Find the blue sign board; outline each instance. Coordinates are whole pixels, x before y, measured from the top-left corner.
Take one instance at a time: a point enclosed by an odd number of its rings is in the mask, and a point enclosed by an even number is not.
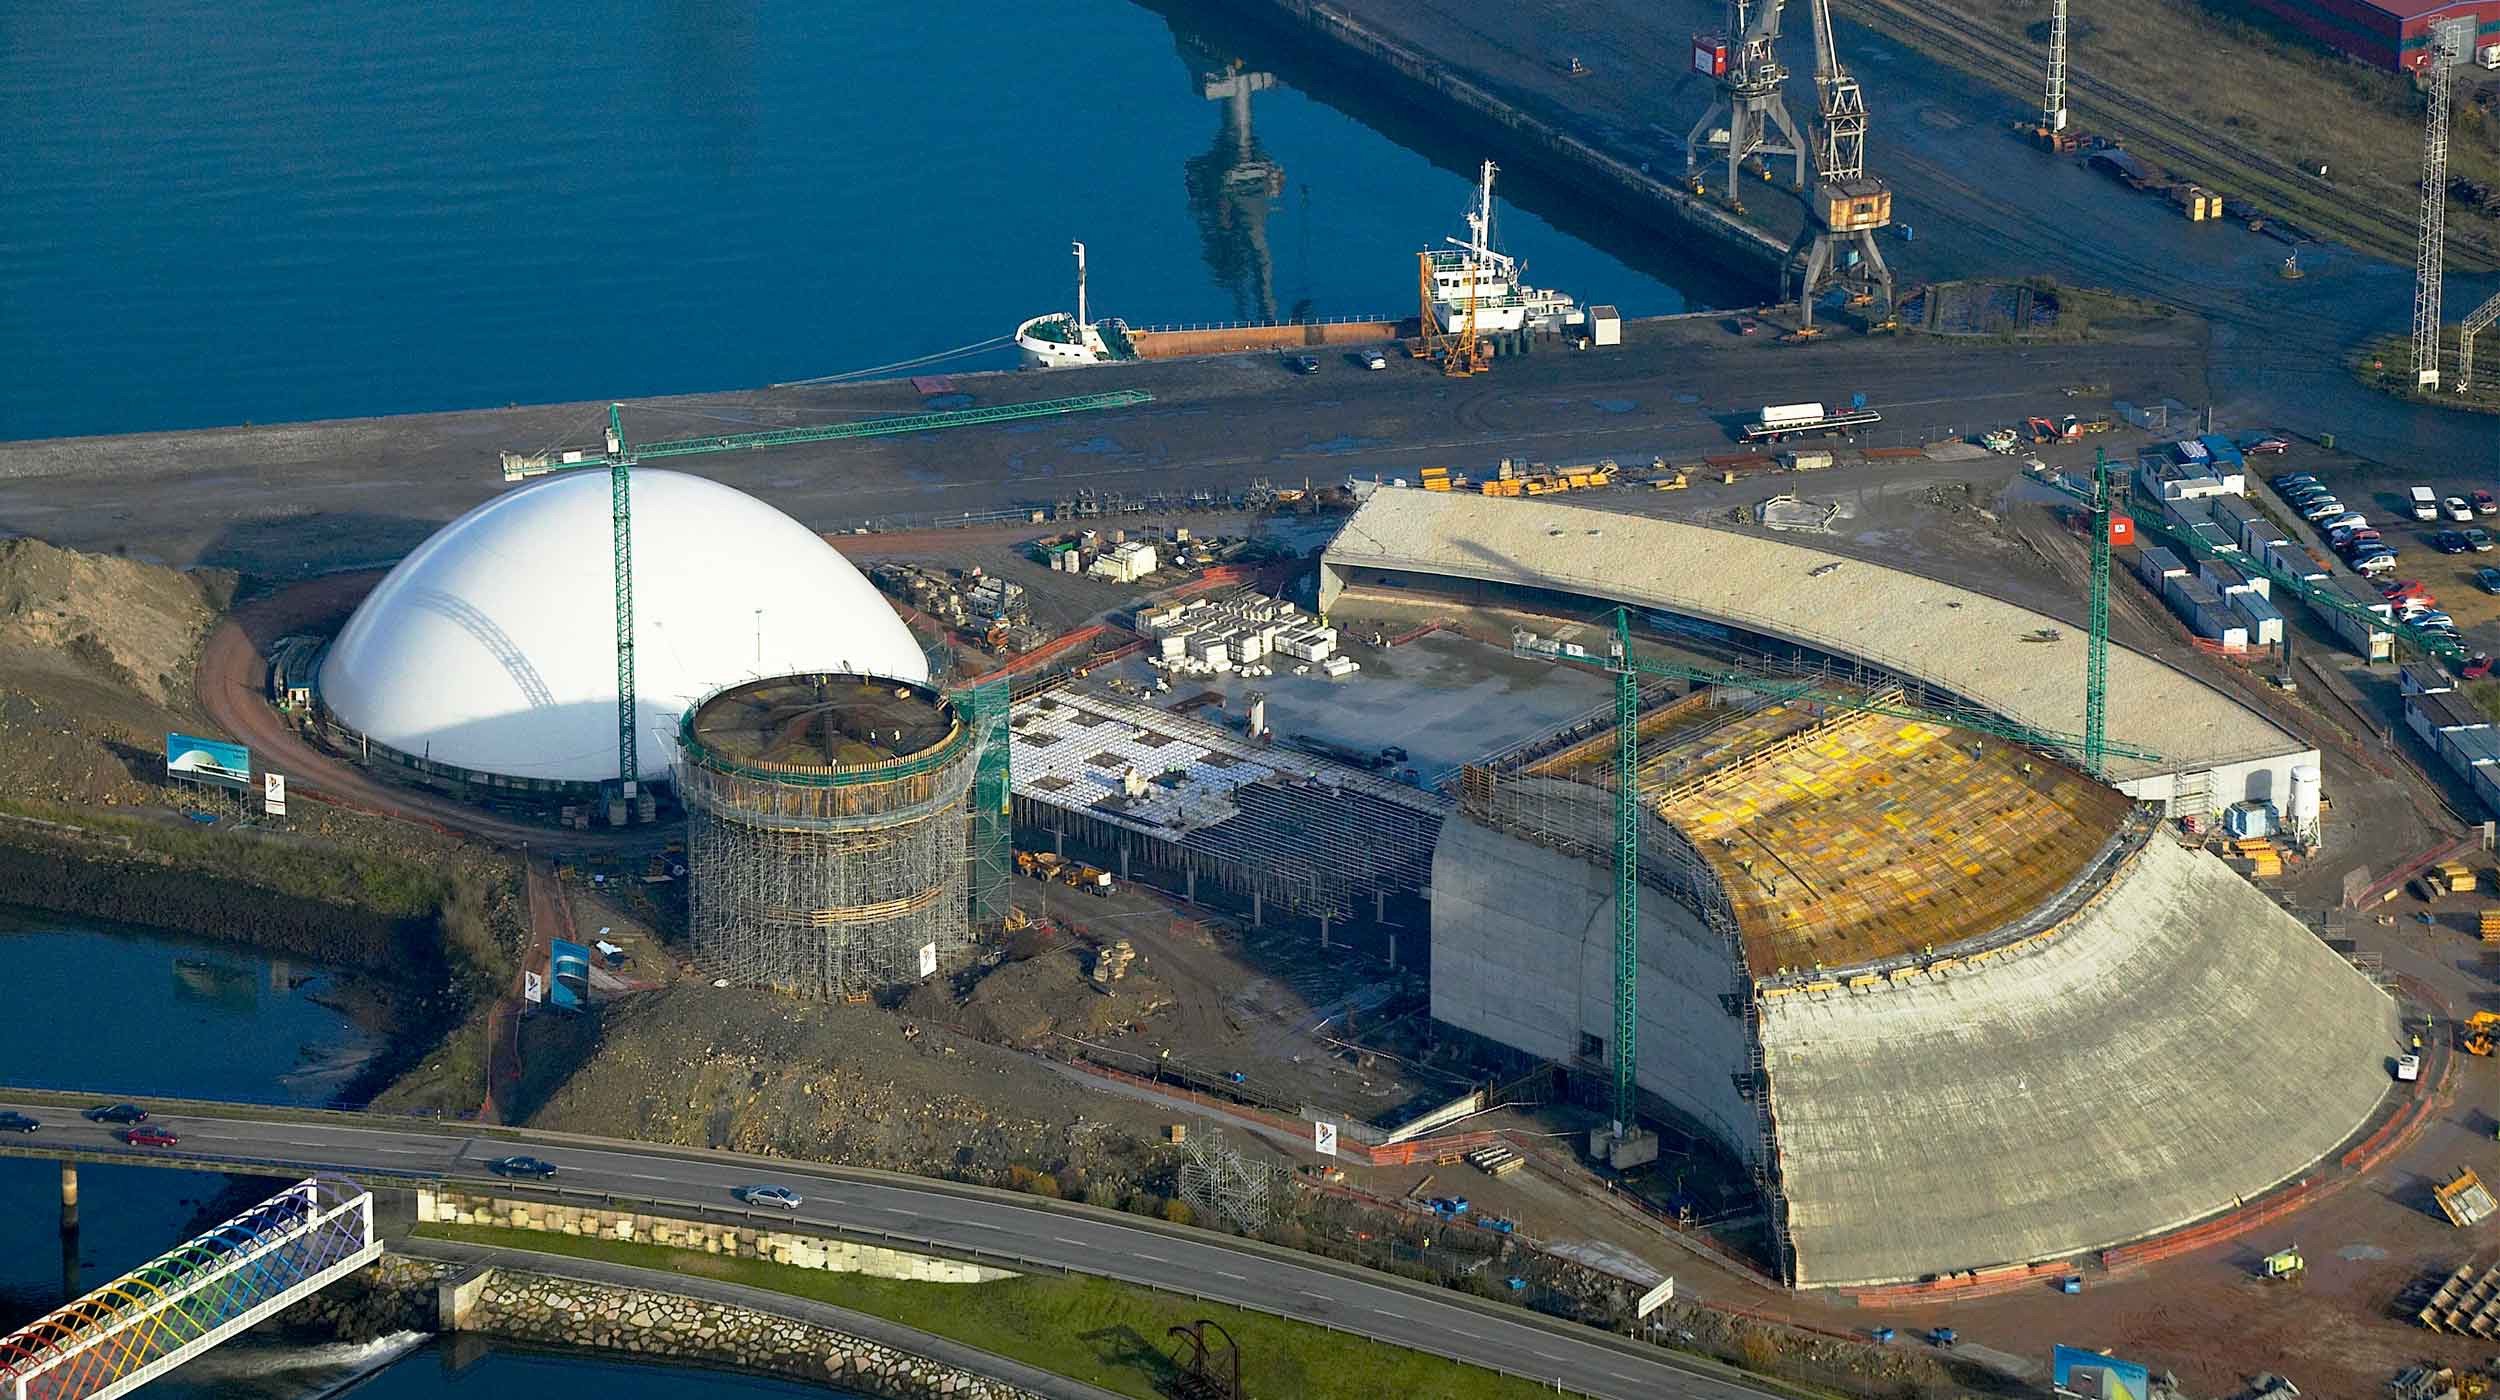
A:
[[[244,745],[169,732],[166,741],[166,767],[169,778],[247,790],[252,785],[250,752]]]
[[[2150,1393],[2150,1375],[2147,1367],[2083,1348],[2057,1345],[2053,1354],[2053,1384],[2060,1395],[2085,1397],[2089,1400],[2146,1400]]]
[[[557,1009],[575,1011],[583,1010],[587,1003],[589,960],[589,950],[582,945],[564,940],[551,940],[549,1004]]]

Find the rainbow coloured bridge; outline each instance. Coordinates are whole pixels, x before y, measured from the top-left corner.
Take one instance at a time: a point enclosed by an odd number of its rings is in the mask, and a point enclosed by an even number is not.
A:
[[[0,1376],[7,1400],[105,1400],[128,1393],[379,1257],[383,1248],[374,1235],[371,1194],[350,1182],[311,1177],[0,1340]]]

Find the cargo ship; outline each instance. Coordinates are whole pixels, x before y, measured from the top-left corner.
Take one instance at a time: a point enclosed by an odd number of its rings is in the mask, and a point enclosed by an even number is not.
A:
[[[1478,333],[1496,333],[1530,329],[1542,330],[1582,324],[1586,318],[1572,297],[1562,292],[1526,286],[1521,264],[1493,246],[1493,182],[1498,167],[1488,159],[1481,167],[1476,201],[1466,215],[1467,237],[1445,239],[1450,246],[1423,250],[1434,314],[1444,332],[1457,332],[1472,313]]]
[[[1024,320],[1016,328],[1014,341],[1024,365],[1035,368],[1059,368],[1116,362],[1137,357],[1124,322],[1112,318],[1096,323],[1088,317],[1085,248],[1081,242],[1072,245],[1077,264],[1076,312],[1051,312]]]

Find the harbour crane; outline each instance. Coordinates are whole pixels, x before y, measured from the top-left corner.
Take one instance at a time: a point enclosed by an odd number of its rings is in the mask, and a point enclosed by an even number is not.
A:
[[[1865,144],[1868,116],[1862,88],[1837,54],[1829,0],[1809,0],[1814,32],[1818,113],[1814,151],[1816,178],[1807,224],[1790,256],[1805,255],[1798,292],[1802,336],[1813,335],[1813,308],[1819,292],[1839,279],[1851,285],[1853,305],[1881,296],[1889,319],[1894,279],[1876,244],[1875,232],[1891,223],[1891,194],[1885,182],[1865,172]]]
[[[871,419],[840,424],[628,444],[621,424],[621,404],[611,403],[601,448],[501,454],[503,479],[513,482],[566,469],[606,467],[610,481],[616,662],[619,779],[611,798],[611,824],[622,824],[640,792],[634,663],[634,615],[631,510],[631,468],[642,461],[714,452],[916,432],[981,423],[1002,422],[1149,403],[1153,395],[1142,390],[1120,390],[1102,394],[1018,404]]]
[[[2106,742],[2100,695],[2106,674],[2108,481],[2105,461],[2099,475],[2097,516],[2101,529],[2092,599],[2094,640],[2087,659],[2086,735],[2052,732],[1961,705],[1922,705],[1888,699],[1889,694],[1729,667],[1697,667],[1637,656],[1631,648],[1630,610],[1620,606],[1612,610],[1612,640],[1605,654],[1524,632],[1514,635],[1513,655],[1529,659],[1584,666],[1613,675],[1615,686],[1616,753],[1614,795],[1615,932],[1613,950],[1612,1118],[1616,1139],[1634,1131],[1637,1012],[1639,823],[1638,681],[1644,676],[1672,679],[1694,687],[1734,688],[1778,702],[1905,718],[1989,735],[2032,748],[2081,757],[2085,767],[2102,777],[2108,755],[2158,760],[2157,752]]]
[[[1789,156],[1795,160],[1793,186],[1801,191],[1806,187],[1807,145],[1786,107],[1781,91],[1789,75],[1775,53],[1783,0],[1726,0],[1726,30],[1694,36],[1693,69],[1718,84],[1711,104],[1686,138],[1686,177],[1697,193],[1706,190],[1697,175],[1700,151],[1724,145],[1726,156],[1726,197],[1731,205],[1742,208],[1739,178],[1743,161],[1754,156]],[[1724,114],[1724,134],[1712,126]]]

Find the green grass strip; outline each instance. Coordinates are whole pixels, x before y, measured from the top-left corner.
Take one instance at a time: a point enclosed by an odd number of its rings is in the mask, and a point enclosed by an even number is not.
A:
[[[918,1282],[823,1271],[632,1242],[494,1227],[429,1224],[415,1228],[416,1236],[597,1260],[722,1281],[828,1303],[909,1326],[1141,1400],[1164,1400],[1159,1385],[1177,1373],[1168,1358],[1181,1343],[1166,1331],[1206,1317],[1230,1332],[1241,1348],[1243,1387],[1248,1394],[1304,1397],[1308,1400],[1377,1400],[1383,1396],[1429,1396],[1460,1400],[1508,1400],[1553,1394],[1552,1389],[1463,1364],[1297,1322],[1088,1277],[1035,1275],[979,1284]]]

